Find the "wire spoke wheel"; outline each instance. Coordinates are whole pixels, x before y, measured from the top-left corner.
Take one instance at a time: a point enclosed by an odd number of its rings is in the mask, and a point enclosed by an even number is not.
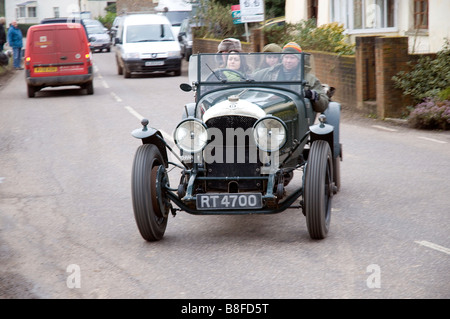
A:
[[[324,239],[327,235],[330,227],[331,207],[334,186],[333,179],[333,160],[331,150],[327,141],[318,140],[312,144],[305,173],[304,198],[304,205],[308,231],[312,239]]]
[[[163,213],[160,208],[157,194],[161,192],[162,184],[157,182],[158,173],[158,169],[164,165],[164,160],[157,146],[150,144],[144,144],[138,148],[134,159],[132,173],[132,198],[134,214],[137,225],[141,235],[146,241],[156,241],[162,239],[166,229],[168,217]]]

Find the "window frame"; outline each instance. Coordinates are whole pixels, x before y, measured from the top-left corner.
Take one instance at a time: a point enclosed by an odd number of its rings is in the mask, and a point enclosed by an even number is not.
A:
[[[383,0],[383,9],[381,13],[381,20],[384,21],[384,26],[372,28],[363,26],[367,25],[365,20],[367,15],[366,4],[366,0],[361,0],[361,28],[356,28],[355,25],[355,0],[331,0],[330,11],[330,16],[332,21],[344,24],[347,34],[359,34],[363,33],[366,34],[375,33],[398,32],[398,0],[394,0],[393,7],[394,11],[392,14],[392,18],[393,27],[387,27],[389,22],[388,9],[388,0]]]
[[[428,30],[429,28],[429,0],[414,0],[413,5],[413,12],[414,20],[413,18],[414,24],[414,29],[423,30]],[[421,5],[426,4],[426,8],[425,11],[422,11],[423,6]],[[426,20],[426,23],[424,23],[424,20]],[[419,4],[419,6],[416,5]],[[426,17],[426,19],[423,18]]]

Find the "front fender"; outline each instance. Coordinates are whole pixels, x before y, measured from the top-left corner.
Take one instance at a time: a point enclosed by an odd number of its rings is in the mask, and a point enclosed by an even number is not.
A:
[[[339,156],[343,157],[342,156],[341,151],[341,147],[339,134],[340,120],[340,104],[336,102],[330,102],[328,107],[323,113],[326,117],[326,122],[310,126],[311,138],[311,143],[315,140],[326,140],[329,144],[332,150],[334,159]]]
[[[326,123],[327,123],[333,126],[334,130],[334,150],[335,157],[339,155],[343,156],[342,155],[341,153],[340,134],[340,122],[341,106],[339,103],[335,102],[330,102],[328,108],[322,113],[325,114],[327,118]]]
[[[168,164],[168,158],[166,146],[166,143],[162,134],[160,131],[150,127],[151,128],[147,127],[148,120],[146,125],[143,121],[143,127],[136,129],[131,133],[133,137],[138,138],[136,139],[141,139],[143,144],[153,144],[157,146],[160,152],[164,159],[165,165],[167,168]]]

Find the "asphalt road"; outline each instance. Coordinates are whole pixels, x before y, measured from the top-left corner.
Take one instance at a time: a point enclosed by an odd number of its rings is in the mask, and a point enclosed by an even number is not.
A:
[[[450,240],[449,236],[450,188],[450,136],[448,132],[421,131],[353,115],[345,111],[341,127],[341,140],[344,146],[344,160],[341,164],[342,189],[334,198],[330,234],[324,241],[314,241],[309,238],[304,217],[298,209],[290,209],[280,214],[267,216],[194,216],[182,212],[170,219],[164,239],[156,243],[144,242],[137,229],[132,210],[130,184],[132,161],[139,142],[129,133],[140,126],[140,116],[148,117],[151,125],[171,134],[183,111],[184,104],[192,101],[192,94],[180,91],[179,84],[187,81],[186,67],[181,77],[154,75],[125,79],[117,74],[113,52],[94,55],[96,71],[94,95],[90,96],[75,88],[45,89],[33,99],[27,98],[23,71],[18,71],[0,92],[0,298],[265,298],[377,298],[450,298]],[[176,184],[179,173],[174,169],[170,174]]]

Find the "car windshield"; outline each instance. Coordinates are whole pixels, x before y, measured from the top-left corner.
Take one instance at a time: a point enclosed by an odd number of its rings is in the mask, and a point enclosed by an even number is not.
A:
[[[182,22],[184,19],[189,17],[191,13],[191,11],[169,11],[165,13],[164,14],[169,20],[173,26],[180,26]]]
[[[90,25],[86,26],[86,27],[88,34],[99,34],[104,33],[104,31],[100,26],[94,25]]]
[[[225,54],[201,54],[192,56],[189,65],[189,79],[191,83],[197,83],[200,96],[209,91],[229,87],[251,87],[258,86],[282,88],[296,92],[301,92],[305,72],[310,72],[309,62],[310,56],[304,53],[291,53],[287,54],[277,53],[227,53]]]
[[[159,41],[173,41],[174,37],[171,28],[170,24],[151,24],[147,25],[132,25],[128,26],[127,30],[126,37],[128,43],[148,42]]]

